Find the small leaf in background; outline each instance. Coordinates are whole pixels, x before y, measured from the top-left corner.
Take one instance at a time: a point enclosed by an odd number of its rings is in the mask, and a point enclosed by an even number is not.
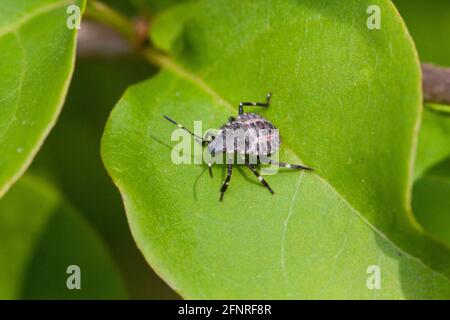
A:
[[[413,202],[413,206],[416,214],[419,220],[424,226],[429,231],[439,238],[446,242],[450,247],[450,161],[450,157],[441,163],[428,170],[418,178],[414,185]],[[450,138],[448,140],[450,144]]]
[[[0,162],[0,198],[28,167],[56,120],[65,98],[74,66],[75,44],[77,29],[69,29],[66,24],[69,15],[65,12],[70,4],[78,5],[81,12],[85,4],[84,0],[61,1],[53,0],[25,1],[3,0],[0,5]]]
[[[195,8],[195,2],[191,1],[184,1],[159,14],[155,17],[151,27],[149,30],[149,35],[155,45],[162,50],[170,52],[174,50],[173,46],[176,38],[182,30],[185,21],[189,20],[196,11],[190,9]]]
[[[117,10],[121,13],[131,17],[142,16],[152,19],[163,11],[183,2],[189,2],[186,0],[122,0],[101,0],[101,2]]]
[[[415,175],[416,179],[425,173],[429,169],[443,160],[450,156],[450,117],[449,117],[424,108],[422,122],[420,130],[415,167]]]
[[[135,5],[134,0],[102,0],[99,2],[103,3],[109,7],[113,8],[113,9],[118,11],[123,14],[131,17],[136,16],[138,15],[139,11],[139,7]],[[97,1],[95,0],[89,0],[92,1]]]
[[[447,40],[450,33],[450,2],[446,0],[414,1],[408,0],[393,0],[412,35],[419,53],[420,58],[422,62],[431,63],[450,67],[450,41]]]
[[[141,11],[145,12],[151,15],[155,15],[155,13],[158,13],[177,4],[184,2],[187,2],[187,0],[128,0],[132,3],[136,6],[136,7],[141,9]]]
[[[415,42],[419,55],[421,61],[425,63],[430,63],[442,66],[450,67],[450,41],[448,41],[448,36],[450,32],[450,2],[445,0],[413,1],[409,0],[395,0],[394,2],[406,23],[409,30]],[[450,112],[450,106],[431,103],[427,103],[426,106],[431,109],[437,110],[449,114]]]
[[[415,169],[416,180],[414,185],[413,202],[413,207],[415,215],[421,224],[432,234],[450,245],[450,207],[449,202],[450,191],[449,186],[450,168],[448,161],[450,154],[450,115],[438,111],[449,111],[449,106],[427,104],[427,108],[424,109],[422,123],[419,135],[419,139]],[[394,1],[406,23],[419,51],[419,55],[422,61],[450,67],[450,43],[448,39],[450,32],[450,2],[445,0],[417,1],[401,0]]]
[[[448,249],[422,234],[410,211],[410,192],[415,134],[421,103],[419,66],[411,40],[390,1],[375,1],[383,13],[383,28],[375,31],[364,28],[367,17],[366,10],[374,1],[359,1],[322,4],[316,1],[283,2],[199,1],[182,27],[171,26],[179,34],[152,35],[172,51],[173,58],[162,58],[149,53],[149,58],[159,61],[166,68],[159,75],[128,90],[113,111],[106,127],[102,143],[102,156],[107,169],[121,192],[134,238],[150,264],[181,296],[189,298],[449,298],[450,293]],[[267,178],[277,194],[271,196],[244,168],[236,169],[223,203],[218,202],[218,190],[224,174],[223,168],[216,167],[214,180],[207,177],[205,165],[176,165],[170,160],[172,126],[160,116],[166,114],[188,126],[195,120],[203,120],[203,129],[220,126],[230,115],[236,115],[239,100],[261,100],[269,90],[274,93],[272,106],[266,110],[251,110],[264,115],[278,126],[283,137],[281,159],[297,164],[301,160],[315,169],[315,173],[283,172]],[[367,268],[372,265],[380,266],[383,276],[383,290],[370,290],[367,286]],[[165,20],[171,24],[176,20],[166,16]]]
[[[118,272],[109,254],[100,239],[82,218],[65,200],[54,188],[35,176],[24,176],[0,202],[0,299],[119,299],[126,298],[125,291]],[[70,275],[66,271],[69,265],[77,265],[81,268],[80,289],[68,290],[67,285],[67,279]]]
[[[63,111],[57,124],[31,167],[32,171],[53,181],[96,229],[109,247],[112,255],[119,268],[131,297],[135,299],[178,298],[151,270],[136,247],[129,230],[121,198],[108,175],[100,159],[100,139],[107,119],[112,107],[117,101],[128,86],[153,74],[156,70],[147,63],[134,57],[121,57],[123,58],[101,60],[93,58],[78,60],[73,79]]]

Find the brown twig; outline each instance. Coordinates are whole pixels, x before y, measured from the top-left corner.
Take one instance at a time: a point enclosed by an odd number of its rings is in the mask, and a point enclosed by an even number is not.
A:
[[[430,64],[424,63],[422,64],[423,82],[423,91],[424,101],[427,102],[450,105],[450,68],[441,67]]]
[[[113,29],[105,25],[89,19],[83,19],[78,36],[77,55],[80,57],[89,57],[112,58],[121,57],[125,55],[128,55],[133,52],[133,49],[129,42],[119,33]]]

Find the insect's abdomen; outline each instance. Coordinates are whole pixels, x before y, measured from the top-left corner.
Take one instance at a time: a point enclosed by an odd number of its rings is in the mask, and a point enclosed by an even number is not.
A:
[[[245,113],[240,115],[234,120],[227,123],[223,126],[213,142],[208,147],[208,151],[217,153],[221,152],[247,154],[256,156],[269,155],[277,151],[280,146],[280,139],[278,130],[273,124],[263,117],[259,115],[251,113]],[[227,145],[226,141],[229,141]]]

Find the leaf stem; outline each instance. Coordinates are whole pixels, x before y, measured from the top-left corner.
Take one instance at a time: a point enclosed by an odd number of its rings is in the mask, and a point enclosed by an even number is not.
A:
[[[86,17],[96,20],[108,26],[117,31],[121,34],[134,46],[136,43],[136,34],[134,26],[132,22],[125,16],[103,3],[99,1],[95,0],[89,0],[87,3],[85,14]]]
[[[228,108],[233,111],[235,110],[232,105],[224,99],[216,92],[200,77],[186,69],[182,66],[176,63],[171,57],[166,55],[165,53],[151,47],[147,47],[141,51],[142,55],[151,63],[161,68],[164,68],[170,70],[179,76],[189,81],[200,88],[209,95],[215,100],[217,104],[222,105]]]

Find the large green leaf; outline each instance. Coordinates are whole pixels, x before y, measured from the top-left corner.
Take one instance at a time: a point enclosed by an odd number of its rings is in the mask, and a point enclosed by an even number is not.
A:
[[[32,176],[25,176],[0,202],[0,299],[16,299],[20,298],[35,299],[117,299],[126,297],[121,281],[109,255],[98,237],[74,209],[69,206],[61,195],[45,182]],[[69,290],[66,285],[67,278],[71,275],[66,272],[69,265],[78,265],[81,270],[81,290]]]
[[[160,298],[172,298],[176,297],[163,281],[156,277],[143,258],[131,236],[120,196],[108,176],[100,158],[100,141],[104,126],[111,109],[128,86],[151,75],[155,70],[145,61],[130,57],[118,59],[104,60],[92,59],[78,59],[77,65],[63,111],[55,127],[33,163],[31,169],[55,183],[84,216],[99,232],[106,242],[123,275],[131,298],[139,299]]]
[[[393,6],[387,1],[352,1],[336,3],[312,0],[251,2],[231,1],[198,1],[191,7],[182,27],[172,25],[180,11],[175,11],[173,19],[164,18],[175,31],[164,36],[152,34],[154,43],[172,51],[172,59],[149,52],[148,57],[165,68],[157,77],[129,89],[113,111],[105,130],[102,147],[103,161],[122,194],[133,235],[147,259],[169,284],[184,296],[190,298],[430,298],[450,297],[449,250],[426,236],[415,222],[410,209],[410,193],[413,157],[421,105],[419,64],[411,41]],[[220,126],[229,116],[236,114],[238,101],[262,99],[267,91],[274,92],[272,107],[266,110],[256,110],[278,125],[283,139],[281,159],[296,163],[301,160],[315,168],[315,173],[283,172],[267,178],[277,194],[271,196],[246,170],[236,170],[223,203],[218,202],[219,177],[224,175],[223,168],[214,168],[215,179],[208,179],[204,165],[176,165],[171,162],[170,133],[174,128],[160,116],[166,114],[192,127],[193,120],[203,120],[203,129]],[[384,25],[379,31],[365,28],[367,7],[375,3],[381,7]],[[366,285],[368,266],[376,264],[382,269],[382,290],[369,290]]]
[[[43,0],[27,1],[3,0],[0,4],[0,159],[0,196],[2,196],[27,168],[55,122],[65,97],[74,65],[76,29],[71,30],[65,25],[69,15],[65,12],[70,4],[77,4],[82,11],[84,6],[85,0]]]

